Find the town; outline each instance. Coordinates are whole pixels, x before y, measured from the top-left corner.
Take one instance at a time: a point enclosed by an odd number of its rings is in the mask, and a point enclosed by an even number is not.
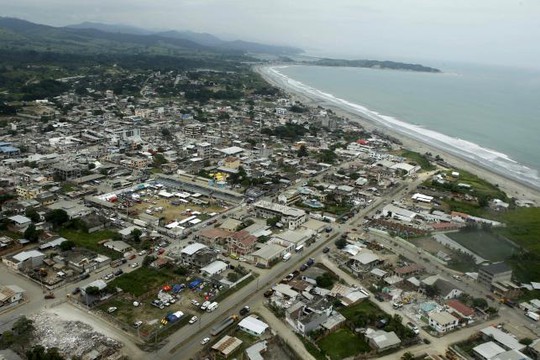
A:
[[[255,71],[243,70],[127,71],[115,67],[103,74],[72,76],[56,80],[62,90],[57,96],[8,103],[0,120],[0,171],[1,177],[0,264],[0,356],[14,359],[26,350],[53,349],[66,358],[97,359],[347,359],[480,359],[489,360],[540,359],[540,281],[524,246],[506,237],[514,211],[529,210],[539,205],[527,198],[511,198],[499,188],[462,169],[455,168],[438,155],[417,153],[404,148],[399,140],[377,131],[368,131],[354,121],[325,108],[308,106],[266,83]]]

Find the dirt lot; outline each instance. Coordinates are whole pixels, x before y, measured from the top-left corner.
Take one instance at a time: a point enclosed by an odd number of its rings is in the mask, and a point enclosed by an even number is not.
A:
[[[448,248],[436,241],[430,237],[425,237],[427,238],[421,238],[411,239],[410,241],[416,245],[417,246],[434,255],[439,251],[443,251],[451,256],[451,254],[450,254],[452,250]]]
[[[153,216],[164,217],[166,223],[176,220],[181,220],[190,216],[190,214],[186,212],[186,209],[190,209],[193,211],[197,211],[204,215],[214,212],[220,213],[226,210],[226,209],[217,205],[213,205],[203,206],[190,203],[186,204],[181,204],[176,206],[171,204],[171,201],[179,200],[175,198],[170,199],[150,197],[141,197],[142,202],[132,206],[132,208],[139,212],[145,212],[149,209],[151,211]],[[155,211],[156,209],[161,207],[162,211]],[[204,220],[204,216],[200,216],[198,217]]]

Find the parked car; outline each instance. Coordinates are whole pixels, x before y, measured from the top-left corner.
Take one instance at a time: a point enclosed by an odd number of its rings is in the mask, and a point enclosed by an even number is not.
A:
[[[55,297],[54,293],[50,292],[44,295],[45,300],[46,299],[54,299]]]
[[[308,265],[306,264],[302,264],[300,268],[300,271],[306,271],[304,270],[308,269]]]
[[[250,308],[249,306],[245,306],[241,309],[240,309],[239,313],[242,317],[243,316],[249,313],[250,312]]]
[[[147,251],[145,250],[143,250],[138,253],[139,256],[143,256],[147,254]]]
[[[264,297],[269,298],[274,292],[274,290],[270,289],[264,292]]]
[[[139,320],[137,322],[136,320],[133,324],[133,325],[135,328],[139,328],[141,325],[142,327],[143,321]]]
[[[79,293],[80,293],[81,290],[80,287],[76,287],[72,292],[73,295],[75,295]]]
[[[139,264],[138,262],[137,262],[135,262],[131,264],[130,266],[131,268],[135,268],[140,265]]]
[[[312,258],[309,258],[306,264],[308,266],[312,266],[315,262],[316,261]]]
[[[193,299],[192,301],[191,299],[191,304],[197,307],[201,306],[200,305],[200,304],[197,300]]]
[[[119,269],[114,272],[114,276],[119,276],[123,274],[123,270],[121,269]]]
[[[327,253],[331,250],[330,249],[329,247],[325,247],[323,250],[323,253]]]
[[[193,324],[198,321],[198,317],[197,316],[193,316],[189,321],[189,324]]]
[[[111,273],[109,274],[107,274],[103,276],[103,279],[106,281],[111,279],[115,276]]]
[[[117,307],[109,307],[107,311],[108,313],[112,313],[116,311],[117,309]]]
[[[208,337],[205,338],[201,340],[201,345],[203,345],[207,344],[210,340],[210,338]]]

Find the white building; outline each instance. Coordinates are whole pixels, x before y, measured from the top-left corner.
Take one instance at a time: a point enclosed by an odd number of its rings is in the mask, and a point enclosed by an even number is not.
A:
[[[444,333],[452,330],[456,328],[459,323],[459,319],[455,317],[451,314],[445,311],[440,312],[432,312],[428,314],[429,324],[435,330],[440,333]]]
[[[267,324],[253,316],[248,316],[239,322],[238,327],[241,330],[258,337],[262,335],[266,330],[269,326]]]
[[[281,217],[281,222],[285,225],[291,230],[295,229],[301,225],[306,222],[307,218],[305,210],[298,209],[284,205],[276,204],[271,202],[265,201],[260,201],[254,204],[254,208],[258,217],[265,218]]]

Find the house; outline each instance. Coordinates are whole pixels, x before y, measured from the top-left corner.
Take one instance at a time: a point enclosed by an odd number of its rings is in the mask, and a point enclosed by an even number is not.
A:
[[[529,352],[533,357],[536,360],[540,360],[540,338],[535,340],[534,340],[532,344],[528,347]]]
[[[313,237],[314,233],[312,230],[306,229],[302,230],[298,229],[299,230],[287,230],[279,234],[275,235],[275,238],[271,241],[276,241],[287,248],[289,251],[299,246],[304,244]]]
[[[353,271],[362,273],[370,271],[372,269],[380,263],[380,258],[370,250],[366,249],[357,253],[357,254],[349,259],[349,265]]]
[[[493,341],[489,341],[489,342],[484,343],[477,346],[473,348],[473,352],[478,359],[485,360],[489,360],[491,359],[497,355],[502,353],[505,352],[505,349],[501,347],[494,342]]]
[[[111,241],[104,243],[105,247],[113,250],[122,254],[123,254],[132,250],[133,250],[132,246],[120,240],[121,241]]]
[[[16,285],[9,285],[5,286],[0,284],[0,307],[20,302],[23,298],[25,290]]]
[[[257,238],[246,231],[242,230],[233,233],[226,238],[227,247],[230,254],[245,255],[250,254],[254,249],[254,247],[257,242]]]
[[[89,208],[75,201],[61,200],[53,203],[48,206],[49,209],[54,210],[60,209],[65,211],[70,219],[80,218],[89,214],[92,213],[92,209]]]
[[[520,351],[516,350],[508,350],[493,357],[489,360],[532,360],[531,358]]]
[[[203,267],[211,263],[217,259],[217,255],[214,251],[210,249],[205,245],[199,243],[195,243],[187,246],[183,249],[180,254],[180,262],[186,265],[190,265],[199,267]]]
[[[387,332],[383,330],[376,330],[368,328],[365,334],[366,339],[371,348],[372,348],[378,352],[382,352],[390,349],[398,347],[401,345],[401,341],[397,335],[393,332]]]
[[[260,341],[251,346],[245,350],[248,360],[264,360],[263,356],[261,354],[267,351],[267,342],[265,341]]]
[[[228,218],[218,227],[228,232],[235,232],[242,224],[242,222],[238,220],[232,218]]]
[[[9,267],[14,270],[32,269],[42,264],[46,255],[36,250],[30,250],[21,252],[15,255],[3,258],[3,262]]]
[[[486,288],[491,289],[492,285],[496,282],[502,282],[511,281],[512,275],[512,270],[506,263],[502,262],[495,263],[481,266],[478,271],[478,282]]]
[[[8,218],[15,226],[16,227],[21,231],[27,228],[31,223],[31,219],[25,216],[20,215],[16,215]]]
[[[224,358],[227,358],[239,348],[243,344],[242,340],[232,336],[226,335],[218,341],[212,346],[212,350],[219,352]]]
[[[495,327],[490,326],[480,330],[480,332],[484,340],[488,341],[492,341],[506,350],[516,350],[520,351],[527,347],[526,345],[519,343],[519,341],[510,334],[506,333],[499,329]]]
[[[475,314],[475,310],[471,308],[464,304],[460,301],[456,299],[448,300],[446,304],[449,312],[460,318],[466,320],[463,322],[467,323],[472,322]]]
[[[204,229],[200,231],[195,235],[195,239],[209,246],[214,247],[219,244],[224,244],[227,237],[230,236],[230,232],[220,228],[213,228],[209,227]]]
[[[211,277],[219,274],[226,270],[228,266],[225,262],[218,260],[217,260],[204,267],[201,268],[200,271],[203,274],[209,277]]]
[[[447,300],[456,298],[464,292],[460,288],[456,288],[454,284],[446,280],[439,277],[439,275],[434,275],[429,277],[422,280],[422,283],[425,285],[434,287],[437,291],[439,296],[444,299]]]
[[[255,264],[260,264],[266,266],[264,267],[269,267],[273,263],[280,260],[287,251],[284,247],[278,244],[270,243],[262,244],[259,249],[252,253],[251,256]]]
[[[452,330],[456,328],[459,323],[459,319],[449,313],[445,311],[439,312],[432,312],[428,314],[429,325],[435,330],[440,333],[444,333]]]
[[[255,317],[256,316],[251,315],[241,320],[238,325],[239,329],[249,334],[254,336],[259,337],[264,334],[267,329],[269,328],[268,324],[267,324],[260,320]]]
[[[314,296],[310,299],[306,299],[303,301],[298,303],[288,311],[286,313],[287,322],[293,325],[300,334],[305,335],[310,332],[317,329],[331,317],[333,310],[333,304],[326,297],[318,296]]]

